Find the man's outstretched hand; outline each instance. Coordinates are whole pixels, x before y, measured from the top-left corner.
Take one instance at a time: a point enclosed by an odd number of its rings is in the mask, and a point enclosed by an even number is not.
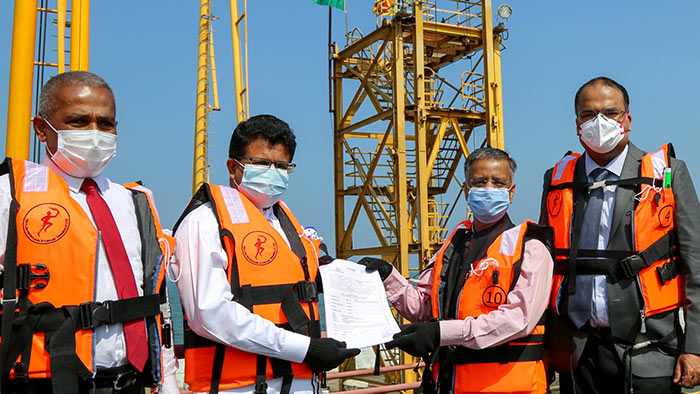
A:
[[[439,347],[440,339],[440,333],[439,322],[435,321],[433,322],[423,322],[411,324],[398,333],[393,336],[394,339],[385,345],[387,349],[398,347],[402,350],[414,356],[421,357],[427,357]]]
[[[340,365],[347,358],[356,356],[360,353],[360,349],[354,348],[347,349],[345,342],[341,342],[331,338],[311,338],[310,345],[304,360],[311,370],[315,372],[328,371]]]

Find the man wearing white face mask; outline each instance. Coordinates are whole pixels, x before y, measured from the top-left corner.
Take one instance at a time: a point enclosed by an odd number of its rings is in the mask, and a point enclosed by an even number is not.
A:
[[[628,93],[622,85],[607,77],[597,77],[583,84],[575,95],[576,129],[585,154],[569,153],[545,174],[540,223],[554,227],[557,254],[550,306],[553,310],[551,345],[552,363],[560,375],[562,393],[607,393],[612,392],[671,393],[700,384],[700,205],[685,163],[675,159],[673,147],[668,143],[655,152],[645,153],[629,142],[632,118],[630,114]]]
[[[123,186],[112,182],[101,173],[116,153],[115,101],[111,88],[101,77],[88,72],[67,72],[51,78],[42,88],[34,129],[39,139],[45,143],[46,155],[41,165],[8,157],[0,166],[0,263],[3,304],[0,351],[0,390],[4,393],[144,393],[144,387],[162,387],[165,393],[178,393],[174,374],[177,367],[170,344],[169,320],[162,319],[161,310],[167,309],[167,296],[163,280],[165,263],[174,247],[174,239],[163,234],[150,190],[136,183]]]
[[[319,238],[310,231],[305,232],[280,198],[287,188],[295,164],[291,163],[296,146],[295,136],[286,123],[271,115],[257,115],[239,124],[231,137],[227,166],[230,176],[230,187],[205,184],[197,191],[175,227],[177,241],[175,270],[180,278],[177,283],[185,315],[185,380],[194,393],[313,393],[319,391],[318,372],[332,369],[348,358],[358,354],[360,349],[347,349],[344,343],[328,338],[320,338],[317,282],[318,278]]]
[[[387,261],[366,257],[359,261],[370,271],[379,270],[388,298],[400,314],[415,323],[405,328],[386,344],[387,348],[397,347],[415,356],[422,357],[435,371],[437,382],[429,370],[424,372],[423,392],[464,393],[545,393],[548,387],[542,355],[542,340],[545,333],[543,316],[549,295],[553,264],[550,249],[553,236],[549,227],[543,227],[528,221],[516,226],[511,221],[507,213],[515,191],[513,179],[516,168],[514,160],[503,150],[487,147],[474,150],[466,159],[464,188],[474,221],[464,221],[456,227],[419,277],[417,286],[413,286]]]

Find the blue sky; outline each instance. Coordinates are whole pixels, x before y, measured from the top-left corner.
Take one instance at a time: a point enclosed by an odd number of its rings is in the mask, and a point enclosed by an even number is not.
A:
[[[645,1],[593,1],[579,2],[555,0],[523,1],[512,0],[513,15],[506,24],[510,32],[502,58],[505,141],[507,149],[519,163],[516,197],[510,212],[515,221],[538,217],[543,172],[568,150],[582,150],[575,135],[572,101],[577,87],[594,76],[607,75],[624,84],[630,93],[633,119],[631,141],[648,151],[668,141],[674,142],[678,157],[685,160],[697,181],[700,171],[698,108],[700,31],[696,28],[700,1],[682,0],[664,3]],[[113,87],[116,95],[119,138],[118,154],[105,173],[117,182],[139,179],[154,190],[164,225],[172,226],[191,196],[192,156],[195,103],[198,14],[198,1],[120,1],[92,0],[90,69],[104,77]],[[267,2],[251,0],[249,4],[249,58],[252,114],[271,113],[287,121],[295,131],[299,142],[295,160],[298,164],[285,199],[303,224],[316,226],[333,248],[333,211],[332,132],[327,106],[327,8],[315,5],[309,0]],[[215,0],[216,55],[222,112],[212,114],[211,162],[213,183],[227,183],[225,164],[229,138],[235,124],[228,1]],[[0,125],[6,125],[6,115],[14,1],[0,2]],[[371,0],[348,0],[350,28],[358,26],[367,34],[375,27]],[[343,13],[334,9],[334,40],[342,42],[345,27]],[[5,152],[4,132],[0,142],[0,152]]]

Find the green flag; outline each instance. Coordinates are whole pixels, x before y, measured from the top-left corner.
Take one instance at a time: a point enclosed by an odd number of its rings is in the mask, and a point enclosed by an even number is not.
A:
[[[317,4],[322,5],[326,5],[337,8],[341,10],[345,10],[345,0],[314,0],[314,3]]]

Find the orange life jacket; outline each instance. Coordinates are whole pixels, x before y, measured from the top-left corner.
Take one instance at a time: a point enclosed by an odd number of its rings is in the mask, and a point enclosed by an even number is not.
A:
[[[291,248],[267,220],[256,206],[235,189],[223,186],[204,184],[195,195],[180,219],[185,217],[190,211],[205,202],[210,202],[219,222],[222,245],[228,257],[227,274],[235,300],[253,312],[285,329],[313,337],[320,337],[320,324],[318,317],[316,279],[318,271],[318,248],[310,239],[303,235],[303,230],[285,204],[281,201],[273,207],[290,243]],[[266,380],[283,376],[283,386],[289,387],[292,377],[311,378],[313,373],[304,363],[295,363],[263,356],[222,345],[199,336],[189,329],[185,320],[185,380],[193,391],[223,390],[256,384],[259,388],[264,389]]]
[[[622,187],[635,186],[638,194],[632,222],[634,243],[632,251],[596,250],[583,250],[572,247],[574,237],[581,231],[572,229],[572,220],[576,221],[577,215],[582,216],[585,204],[583,200],[589,185],[575,185],[575,165],[582,155],[574,153],[568,154],[555,165],[546,203],[549,223],[555,230],[555,245],[557,249],[553,285],[549,304],[558,314],[563,292],[567,292],[567,286],[561,286],[566,275],[587,274],[607,275],[609,282],[614,284],[621,280],[636,276],[642,299],[642,311],[638,312],[642,317],[642,330],[644,330],[644,318],[659,313],[679,307],[684,299],[682,279],[678,265],[677,247],[674,236],[674,220],[675,202],[670,180],[670,158],[674,156],[671,144],[665,144],[657,151],[643,156],[639,178],[607,181],[607,185]],[[570,264],[573,257],[577,263]],[[569,280],[569,285],[576,282]]]
[[[143,372],[146,385],[157,386],[163,375],[162,366],[161,343],[169,343],[169,338],[162,339],[160,313],[162,304],[166,302],[164,278],[166,264],[174,247],[174,239],[162,233],[150,190],[136,184],[131,184],[142,244],[142,257],[144,268],[144,296],[123,300],[95,302],[95,270],[98,233],[85,211],[70,195],[70,190],[65,180],[47,167],[26,161],[7,158],[0,166],[0,174],[8,174],[12,199],[10,213],[3,283],[3,307],[0,352],[0,362],[3,374],[9,374],[12,379],[50,378],[59,380],[66,376],[88,378],[95,370],[93,355],[93,329],[102,325],[146,318],[150,351],[150,358]],[[45,341],[51,337],[51,344],[47,349]]]
[[[542,360],[542,343],[545,332],[544,317],[529,335],[489,349],[475,350],[457,346],[440,347],[436,359],[438,365],[434,370],[436,379],[441,368],[454,368],[454,393],[546,393],[547,385],[545,369]],[[476,273],[469,273],[459,297],[457,307],[457,318],[477,317],[497,310],[500,305],[506,302],[507,295],[512,290],[520,275],[525,237],[544,240],[543,228],[531,222],[527,221],[500,234],[488,248],[484,258],[471,264]],[[447,276],[448,266],[455,251],[455,244],[470,226],[468,222],[462,222],[451,234],[441,249],[437,253],[433,270],[431,292],[432,312],[434,318],[443,318],[442,293]]]

